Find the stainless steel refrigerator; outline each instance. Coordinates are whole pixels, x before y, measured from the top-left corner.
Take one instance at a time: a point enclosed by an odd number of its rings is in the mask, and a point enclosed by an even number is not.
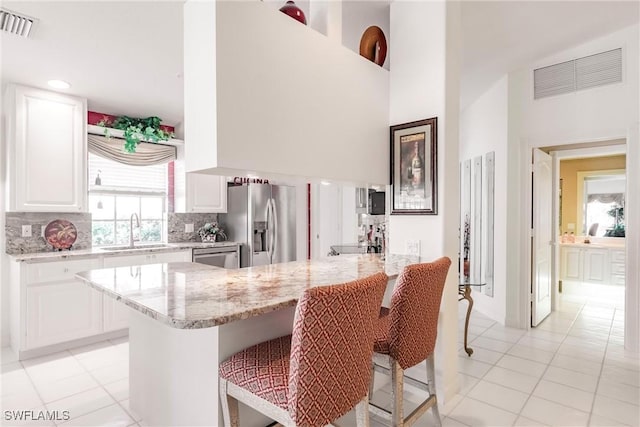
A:
[[[219,220],[227,235],[228,240],[240,243],[241,247],[240,266],[244,267],[296,261],[296,196],[294,187],[265,184],[252,184],[228,187],[227,213],[219,215]]]

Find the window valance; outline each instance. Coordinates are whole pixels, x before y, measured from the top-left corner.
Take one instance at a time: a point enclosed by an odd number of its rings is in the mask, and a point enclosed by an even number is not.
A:
[[[101,157],[131,166],[147,166],[168,163],[176,159],[176,147],[159,144],[142,142],[138,145],[135,153],[128,153],[123,150],[123,140],[116,138],[110,138],[98,135],[88,134],[88,146],[89,152]]]
[[[621,206],[625,205],[624,204],[624,193],[605,193],[601,194],[589,194],[587,199],[588,203],[592,202],[597,201],[601,203],[615,203]]]

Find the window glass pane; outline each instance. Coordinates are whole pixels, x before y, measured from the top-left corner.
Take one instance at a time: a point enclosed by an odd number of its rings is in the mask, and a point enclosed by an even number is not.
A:
[[[92,214],[92,220],[113,220],[115,215],[114,196],[109,195],[97,194],[89,194],[89,209]]]
[[[141,242],[158,242],[162,241],[162,220],[145,220],[141,222],[140,239]]]
[[[116,230],[116,244],[129,244],[130,235],[129,234],[130,224],[128,220],[126,221],[117,221]],[[134,224],[134,232],[135,230],[135,222]],[[134,234],[134,238],[137,236]]]
[[[134,212],[139,215],[140,203],[140,196],[116,196],[116,209],[117,219],[125,219],[129,220]]]
[[[147,196],[141,198],[141,218],[150,219],[162,219],[163,213],[163,197],[151,197]]]
[[[114,234],[114,225],[113,221],[97,221],[93,220],[92,223],[92,244],[96,246],[105,245],[111,245],[115,243]]]

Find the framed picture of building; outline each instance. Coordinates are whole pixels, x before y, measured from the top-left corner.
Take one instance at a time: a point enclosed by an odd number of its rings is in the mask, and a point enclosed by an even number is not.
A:
[[[437,117],[423,120],[391,126],[390,131],[390,157],[391,163],[390,167],[392,191],[391,208],[391,214],[437,214]]]

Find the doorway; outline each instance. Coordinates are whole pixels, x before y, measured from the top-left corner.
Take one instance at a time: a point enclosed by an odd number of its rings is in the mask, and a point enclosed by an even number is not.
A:
[[[547,323],[569,323],[566,311],[595,310],[619,319],[624,317],[625,297],[625,260],[624,209],[626,194],[626,146],[623,139],[618,144],[604,143],[600,145],[585,144],[586,148],[576,145],[569,147],[549,147],[542,149],[552,157],[553,173],[552,205],[550,211],[532,213],[532,226],[536,228],[536,218],[541,215],[549,215],[552,219],[552,281],[550,314]],[[532,311],[532,326],[545,327],[538,313]],[[536,301],[536,276],[532,274],[532,301]],[[533,206],[537,205],[535,200],[537,196],[534,190],[532,197]],[[532,247],[532,255],[535,262],[535,253]],[[562,320],[558,320],[558,315],[562,315]]]

